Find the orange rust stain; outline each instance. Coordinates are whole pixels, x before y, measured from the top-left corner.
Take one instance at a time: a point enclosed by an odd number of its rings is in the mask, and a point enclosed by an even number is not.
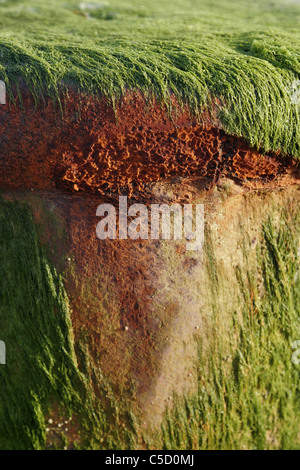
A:
[[[255,149],[251,149],[242,139],[229,136],[215,123],[211,125],[208,118],[200,124],[192,117],[187,108],[177,108],[175,98],[173,104],[176,109],[176,116],[169,116],[166,108],[153,98],[148,101],[139,93],[127,93],[116,105],[115,112],[104,98],[96,101],[90,97],[77,94],[70,91],[62,116],[58,105],[47,99],[36,107],[30,95],[25,92],[23,98],[24,114],[19,104],[0,107],[1,143],[0,152],[0,185],[4,187],[19,188],[59,189],[69,192],[81,191],[102,194],[127,192],[129,196],[138,191],[143,191],[145,183],[171,179],[177,176],[188,177],[209,177],[213,185],[221,176],[230,176],[240,179],[274,178],[284,173],[291,162],[275,154],[261,155]]]
[[[159,367],[158,360],[161,338],[160,324],[162,320],[153,304],[153,296],[157,289],[157,276],[164,267],[164,263],[157,254],[160,241],[140,240],[99,240],[96,235],[96,225],[98,221],[95,215],[97,206],[104,201],[98,196],[83,197],[77,196],[56,201],[65,220],[76,271],[76,278],[66,277],[66,288],[70,298],[72,307],[72,321],[76,339],[79,338],[83,327],[88,334],[90,351],[93,357],[99,360],[103,372],[112,378],[113,382],[119,387],[125,386],[131,378],[135,378],[138,394],[147,390]],[[90,285],[91,291],[87,299],[85,293],[86,282]],[[106,334],[108,321],[114,333]],[[51,195],[49,202],[56,197]],[[124,352],[130,351],[129,355]]]

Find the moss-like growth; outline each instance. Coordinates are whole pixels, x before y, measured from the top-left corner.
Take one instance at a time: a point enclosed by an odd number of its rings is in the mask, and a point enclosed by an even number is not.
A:
[[[80,429],[80,436],[76,443],[77,447],[92,448],[125,448],[133,447],[136,439],[135,420],[127,406],[125,410],[115,397],[112,388],[99,369],[92,364],[85,338],[81,337],[76,349],[83,373],[79,369],[75,352],[67,297],[61,278],[46,258],[44,250],[40,247],[30,209],[27,205],[16,202],[4,201],[0,196],[0,339],[6,343],[6,365],[0,365],[0,449],[40,449],[46,447],[68,447],[68,435],[64,437],[63,427],[54,443],[46,436],[46,417],[51,415],[53,408],[58,406],[60,416],[65,419],[73,416]],[[93,383],[97,383],[98,394],[96,398],[93,389]],[[75,443],[71,435],[71,444]]]
[[[254,2],[221,0],[217,1],[155,0],[144,6],[137,0],[126,1],[112,0],[109,4],[91,1],[87,3],[52,1],[45,5],[35,1],[6,1],[0,4],[0,78],[7,83],[9,92],[13,84],[22,80],[37,99],[45,93],[58,98],[60,91],[71,85],[98,96],[105,95],[113,102],[127,89],[136,89],[153,93],[167,103],[170,92],[174,93],[180,101],[186,103],[197,113],[217,99],[219,108],[218,114],[226,131],[246,138],[249,143],[265,150],[281,151],[296,157],[300,156],[299,100],[294,100],[300,72],[299,38],[299,19],[300,5],[295,2],[286,3],[279,0]]]
[[[233,300],[231,305],[219,304],[216,309],[216,287],[218,283],[217,270],[212,270],[213,256],[207,256],[208,260],[214,322],[212,326],[213,334],[208,340],[210,344],[204,349],[201,340],[199,344],[198,381],[198,393],[175,400],[175,407],[166,414],[162,427],[162,437],[159,445],[166,449],[300,449],[299,434],[300,410],[300,367],[292,362],[292,343],[299,338],[300,332],[299,322],[300,300],[299,253],[299,212],[283,210],[278,223],[278,214],[274,217],[269,217],[264,223],[262,229],[262,241],[257,248],[257,267],[255,271],[247,267],[249,252],[245,254],[246,269],[240,265],[236,267],[236,275],[240,290],[238,306]],[[227,337],[219,332],[226,312],[231,312]],[[208,255],[213,251],[213,245],[207,244]]]
[[[76,365],[67,300],[61,279],[49,264],[38,242],[32,218],[28,207],[17,203],[5,202],[0,198],[0,303],[1,339],[6,342],[7,354],[7,364],[0,369],[1,384],[0,391],[0,444],[2,449],[21,449],[40,448],[45,445],[45,414],[50,403],[57,399],[64,408],[67,416],[78,409],[79,395],[84,395],[84,381]]]

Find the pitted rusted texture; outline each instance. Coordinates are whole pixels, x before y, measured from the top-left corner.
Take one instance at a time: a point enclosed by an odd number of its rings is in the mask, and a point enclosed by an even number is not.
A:
[[[171,114],[164,105],[160,105],[154,98],[146,100],[140,93],[128,93],[112,108],[105,99],[97,100],[70,91],[62,112],[50,99],[35,105],[32,97],[25,93],[22,112],[20,104],[0,107],[1,140],[0,161],[0,184],[5,187],[18,188],[60,189],[69,192],[81,191],[99,194],[115,193],[142,194],[148,182],[168,181],[175,177],[208,177],[213,185],[222,175],[241,179],[272,179],[285,173],[290,161],[274,154],[263,155],[248,146],[243,139],[227,135],[220,127],[217,121],[208,116],[197,121],[186,108],[177,107],[175,97]]]

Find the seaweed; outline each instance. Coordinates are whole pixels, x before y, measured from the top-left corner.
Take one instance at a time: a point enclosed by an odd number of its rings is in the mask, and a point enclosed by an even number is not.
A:
[[[170,94],[175,94],[180,103],[188,105],[194,114],[199,115],[203,109],[217,103],[219,117],[226,132],[245,137],[250,144],[266,151],[276,151],[296,157],[300,156],[299,102],[291,98],[293,86],[298,83],[300,70],[299,35],[300,5],[277,0],[270,4],[267,0],[256,2],[219,0],[215,2],[190,0],[164,1],[155,0],[146,6],[135,0],[124,3],[120,1],[79,3],[54,0],[45,5],[34,1],[7,1],[0,3],[0,78],[6,82],[9,95],[12,100],[17,92],[21,96],[24,83],[38,101],[47,94],[60,101],[62,93],[66,94],[70,86],[90,95],[107,97],[112,104],[121,97],[125,90],[140,90],[144,93],[154,93],[160,100],[170,104]]]

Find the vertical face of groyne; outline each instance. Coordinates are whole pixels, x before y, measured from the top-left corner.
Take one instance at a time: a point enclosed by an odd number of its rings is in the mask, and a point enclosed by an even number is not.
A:
[[[141,419],[142,428],[160,425],[165,410],[172,405],[174,389],[179,395],[196,393],[198,373],[195,367],[199,337],[208,351],[217,309],[225,314],[220,329],[226,342],[231,320],[227,302],[238,303],[239,295],[234,270],[240,264],[245,270],[243,245],[258,246],[262,220],[276,208],[278,212],[293,200],[298,200],[299,170],[293,159],[274,152],[266,154],[248,145],[245,140],[225,133],[217,119],[208,113],[197,119],[184,107],[179,107],[173,97],[173,114],[154,98],[146,98],[139,92],[126,93],[113,107],[104,99],[97,100],[70,90],[62,109],[50,99],[37,105],[29,93],[24,92],[22,101],[0,108],[1,137],[0,172],[0,186],[5,199],[26,202],[31,209],[41,243],[64,280],[79,368],[92,377],[95,396],[100,399],[102,382],[95,379],[98,372],[105,375],[117,397],[125,397]],[[115,207],[118,215],[119,196],[126,196],[128,207],[138,202],[150,210],[152,204],[204,204],[205,212],[204,246],[198,251],[187,251],[186,240],[138,239],[99,239],[96,233],[98,205],[109,203]],[[212,270],[221,270],[222,285],[216,286],[211,276]],[[81,352],[82,344],[91,364],[88,371]],[[75,430],[69,441],[76,442]],[[49,440],[53,439],[56,431],[51,430]]]

